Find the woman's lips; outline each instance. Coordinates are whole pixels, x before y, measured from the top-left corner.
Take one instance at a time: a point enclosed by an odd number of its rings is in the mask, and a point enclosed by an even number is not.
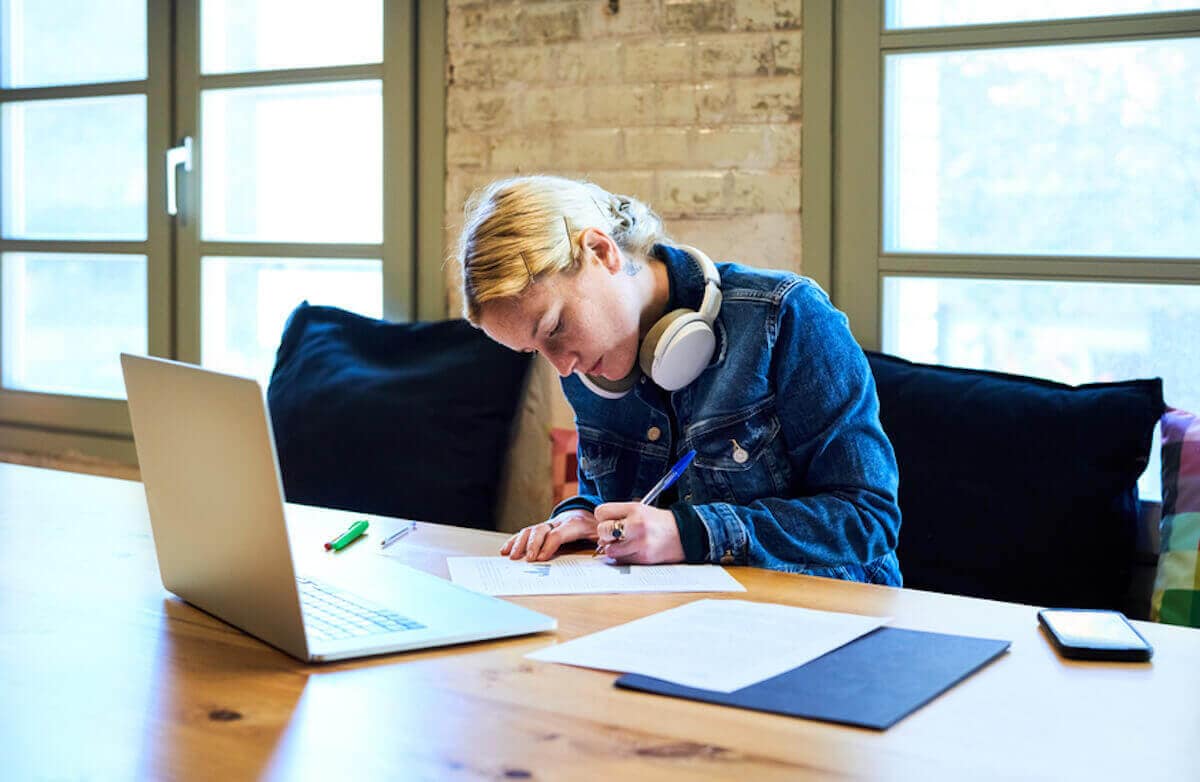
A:
[[[586,373],[590,375],[595,375],[599,374],[602,366],[603,356],[595,362],[595,363]]]

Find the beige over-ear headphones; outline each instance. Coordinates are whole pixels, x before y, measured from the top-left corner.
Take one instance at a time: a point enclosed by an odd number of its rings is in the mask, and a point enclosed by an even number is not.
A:
[[[618,399],[625,396],[643,374],[664,390],[673,391],[683,387],[695,380],[708,364],[715,350],[716,340],[713,325],[720,309],[722,298],[719,273],[710,257],[693,247],[680,244],[679,248],[697,262],[705,279],[705,289],[699,311],[682,308],[667,313],[654,324],[642,340],[637,363],[629,375],[615,382],[604,377],[579,374],[580,381],[590,390],[606,399]]]

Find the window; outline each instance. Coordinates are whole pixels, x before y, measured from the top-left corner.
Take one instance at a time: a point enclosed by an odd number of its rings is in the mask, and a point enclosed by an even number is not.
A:
[[[47,446],[134,461],[118,354],[149,352],[267,381],[286,316],[302,299],[398,320],[443,316],[439,251],[428,252],[430,273],[419,275],[415,259],[433,236],[440,248],[443,7],[376,0],[200,0],[193,2],[0,0],[0,448],[42,450]],[[418,51],[417,32],[434,43]],[[434,198],[418,203],[417,187]],[[438,175],[435,186],[418,180]]]
[[[1200,2],[1184,0],[1049,0],[979,3],[950,0],[883,0],[836,3],[834,293],[862,344],[919,361],[998,370],[1078,383],[1161,375],[1168,404],[1200,410],[1200,355],[1190,327],[1200,319]],[[1143,493],[1158,495],[1157,463],[1142,478]]]

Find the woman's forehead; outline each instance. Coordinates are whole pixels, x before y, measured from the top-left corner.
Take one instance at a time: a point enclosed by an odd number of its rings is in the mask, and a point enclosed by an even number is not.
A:
[[[512,347],[524,347],[533,340],[536,328],[542,317],[554,305],[554,295],[545,284],[538,282],[528,288],[520,294],[490,301],[481,306],[479,321],[484,331],[495,340]]]

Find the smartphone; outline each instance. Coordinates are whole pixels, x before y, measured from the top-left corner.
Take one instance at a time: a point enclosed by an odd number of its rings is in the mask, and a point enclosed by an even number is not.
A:
[[[1122,661],[1148,661],[1154,653],[1151,645],[1142,637],[1121,612],[1109,610],[1077,609],[1043,609],[1038,612],[1038,620],[1061,656],[1074,659]]]

